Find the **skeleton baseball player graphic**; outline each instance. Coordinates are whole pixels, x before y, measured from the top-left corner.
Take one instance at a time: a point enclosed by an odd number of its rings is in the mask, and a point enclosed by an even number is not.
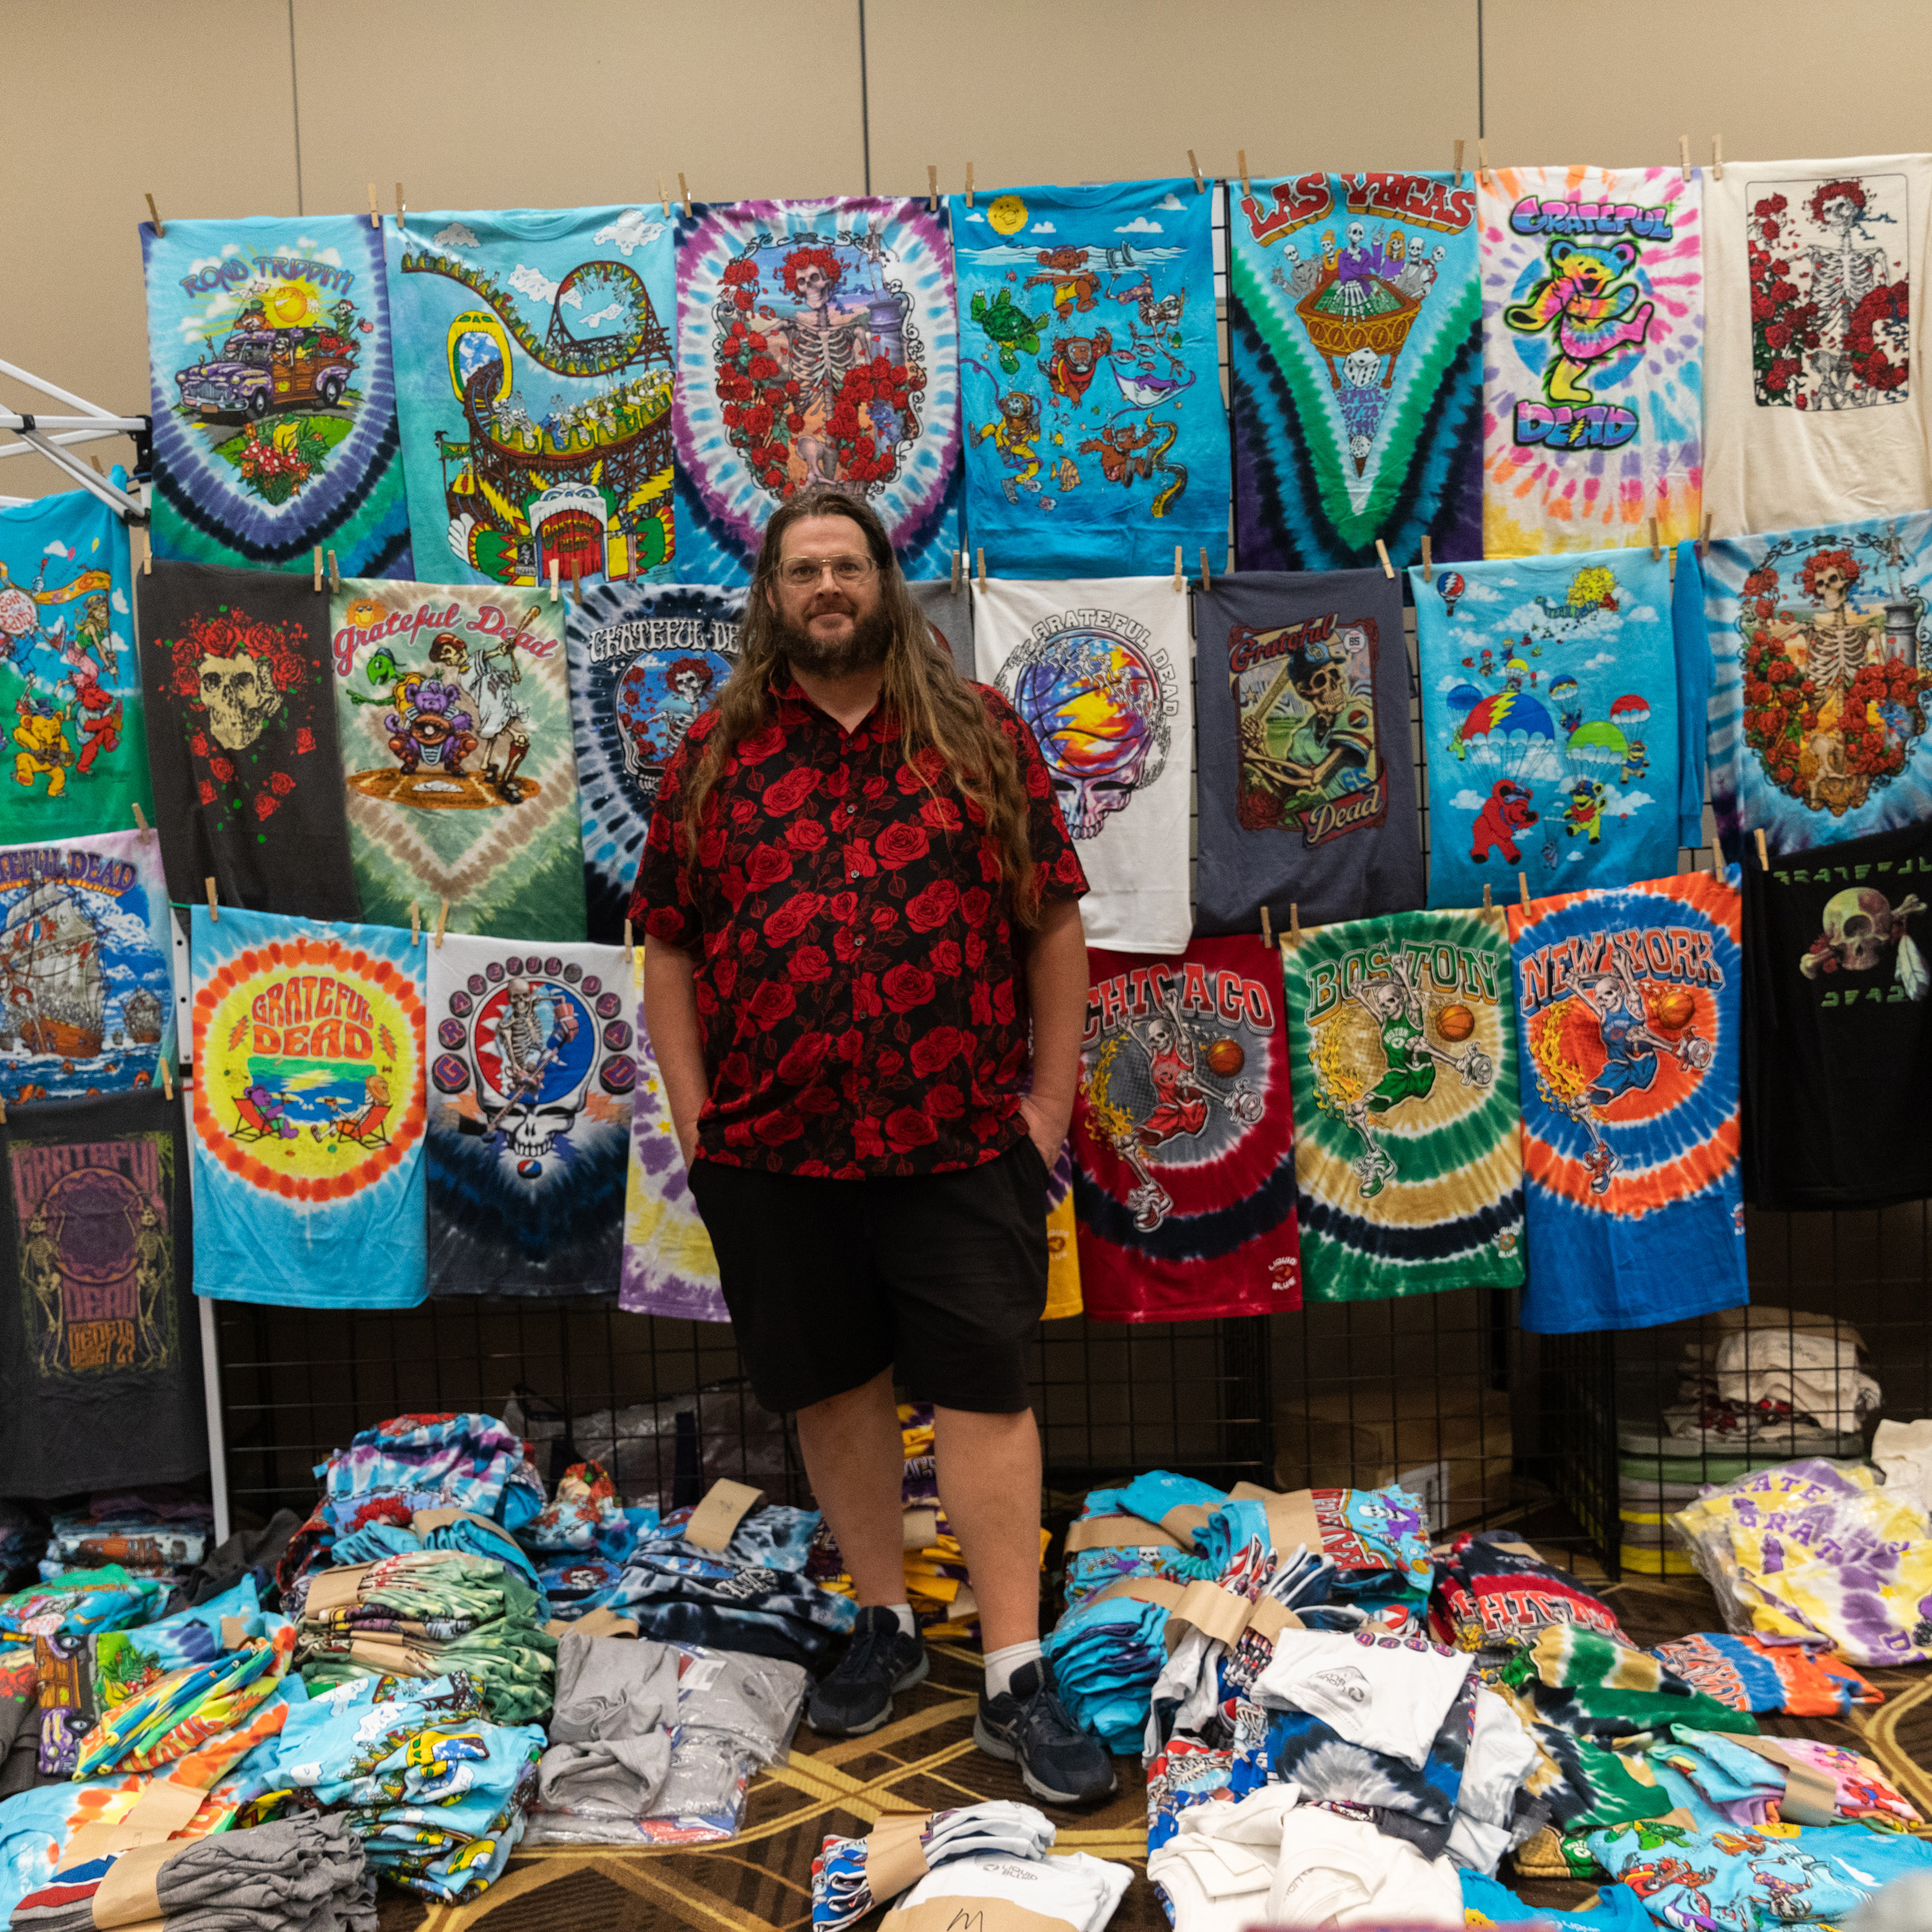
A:
[[[1386,1069],[1381,1080],[1341,1109],[1342,1116],[1361,1137],[1364,1151],[1354,1164],[1363,1196],[1373,1197],[1397,1173],[1395,1162],[1374,1132],[1373,1123],[1411,1100],[1426,1100],[1435,1087],[1438,1063],[1452,1068],[1471,1088],[1486,1088],[1495,1081],[1494,1063],[1476,1044],[1455,1053],[1430,1043],[1423,1002],[1407,961],[1392,952],[1388,976],[1370,980],[1349,995],[1377,1024]]]

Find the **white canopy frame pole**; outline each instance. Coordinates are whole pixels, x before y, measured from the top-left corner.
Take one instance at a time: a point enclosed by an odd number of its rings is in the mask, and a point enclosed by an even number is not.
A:
[[[1,359],[0,374],[66,404],[77,414],[43,416],[0,411],[0,427],[14,431],[20,440],[0,448],[0,455],[10,455],[31,448],[43,456],[126,519],[145,523],[147,513],[139,499],[115,488],[67,450],[67,444],[122,435],[146,436],[152,427],[149,417],[119,416],[77,394]]]

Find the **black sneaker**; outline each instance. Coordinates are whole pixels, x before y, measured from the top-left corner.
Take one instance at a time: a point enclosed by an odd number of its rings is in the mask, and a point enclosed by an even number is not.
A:
[[[927,1677],[931,1661],[919,1637],[904,1633],[893,1610],[881,1607],[861,1608],[847,1651],[835,1669],[813,1689],[807,1709],[807,1723],[815,1732],[829,1736],[861,1736],[882,1726],[891,1716],[893,1693],[916,1686]]]
[[[1051,1667],[1043,1659],[1024,1665],[1013,1674],[1009,1690],[993,1699],[981,1690],[974,1730],[976,1745],[995,1758],[1018,1763],[1026,1790],[1046,1802],[1066,1806],[1095,1802],[1114,1794],[1116,1778],[1110,1753],[1100,1741],[1075,1726],[1057,1698]]]

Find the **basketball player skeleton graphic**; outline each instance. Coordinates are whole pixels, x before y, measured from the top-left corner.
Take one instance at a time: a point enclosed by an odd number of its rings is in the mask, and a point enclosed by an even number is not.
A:
[[[1372,1117],[1386,1114],[1411,1099],[1426,1099],[1434,1089],[1437,1063],[1452,1068],[1470,1088],[1488,1088],[1495,1081],[1495,1066],[1476,1044],[1453,1054],[1429,1042],[1422,998],[1410,976],[1410,965],[1398,955],[1392,955],[1389,976],[1367,982],[1350,996],[1376,1022],[1387,1070],[1381,1081],[1341,1109],[1342,1117],[1362,1138],[1365,1152],[1354,1164],[1363,1196],[1373,1197],[1397,1172],[1396,1164],[1377,1137],[1371,1125]]]

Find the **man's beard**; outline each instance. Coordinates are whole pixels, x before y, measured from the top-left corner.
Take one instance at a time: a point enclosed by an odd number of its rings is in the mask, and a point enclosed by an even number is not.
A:
[[[837,642],[824,642],[781,614],[775,617],[777,648],[794,670],[814,676],[836,678],[873,668],[884,663],[895,639],[893,622],[882,605],[856,618],[852,633]]]

